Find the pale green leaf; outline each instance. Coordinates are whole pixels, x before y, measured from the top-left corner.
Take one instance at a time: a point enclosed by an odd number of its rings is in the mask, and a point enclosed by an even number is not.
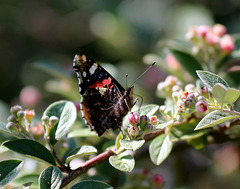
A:
[[[131,172],[133,169],[135,165],[135,161],[132,155],[124,153],[118,155],[114,155],[110,156],[109,161],[112,166],[117,169],[124,172]]]
[[[149,149],[150,157],[153,163],[157,165],[159,165],[167,158],[170,153],[172,149],[172,142],[170,140],[169,136],[165,134],[162,134],[154,139],[151,143]]]
[[[237,115],[232,114],[220,111],[221,110],[216,110],[212,112],[211,112],[202,119],[198,124],[195,129],[196,130],[212,127],[221,123],[225,123],[223,122],[231,120],[233,119],[238,118],[240,117]]]
[[[86,145],[79,147],[73,150],[67,158],[66,161],[67,164],[74,159],[84,155],[90,155],[96,153],[97,153],[97,149],[95,147],[87,145]]]
[[[141,139],[137,140],[121,140],[119,141],[122,147],[123,147],[128,150],[132,150],[134,151],[140,148],[145,142],[145,141],[144,139]]]
[[[204,71],[198,70],[197,73],[198,76],[206,86],[210,89],[212,89],[213,88],[215,84],[220,83],[224,85],[225,87],[229,87],[229,86],[225,80],[219,76],[213,73],[206,71]]]

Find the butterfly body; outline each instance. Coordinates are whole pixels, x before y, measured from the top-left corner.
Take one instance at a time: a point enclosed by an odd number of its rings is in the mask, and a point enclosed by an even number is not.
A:
[[[118,82],[115,78],[108,73],[104,68],[93,60],[89,58],[84,55],[75,55],[73,63],[73,67],[77,75],[79,82],[79,88],[81,96],[81,109],[82,115],[90,129],[95,131],[100,137],[107,129],[111,128],[114,130],[121,127],[123,118],[131,109],[133,106],[133,87],[130,87],[125,90]]]

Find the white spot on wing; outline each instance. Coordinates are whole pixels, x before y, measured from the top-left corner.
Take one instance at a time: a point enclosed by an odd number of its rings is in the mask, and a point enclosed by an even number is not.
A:
[[[83,77],[86,77],[87,73],[85,71],[82,73]]]
[[[90,75],[94,74],[94,73],[97,68],[97,66],[93,64],[89,70]]]

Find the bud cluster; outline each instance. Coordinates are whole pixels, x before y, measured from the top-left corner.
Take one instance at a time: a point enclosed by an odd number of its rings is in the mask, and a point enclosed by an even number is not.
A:
[[[128,135],[132,138],[137,138],[135,137],[139,136],[140,131],[141,132],[151,131],[155,128],[153,127],[159,123],[159,121],[156,115],[149,117],[146,115],[138,116],[140,115],[136,112],[130,112],[128,115],[128,120],[130,124],[131,125],[127,127],[127,131]]]
[[[173,92],[178,90],[181,89],[182,84],[178,79],[177,77],[171,75],[169,76],[165,79],[165,81],[160,82],[157,87],[157,95],[162,98],[167,98],[171,97],[171,96]]]
[[[10,112],[11,114],[8,118],[8,122],[6,126],[8,130],[15,133],[29,138],[30,136],[29,132],[31,123],[33,118],[35,117],[35,113],[34,110],[28,110],[30,109],[25,110],[20,106],[18,105],[14,105],[16,106],[11,107]]]
[[[234,40],[232,36],[226,33],[226,27],[220,24],[216,24],[212,27],[211,27],[204,25],[197,26],[190,28],[187,34],[186,33],[186,37],[193,45],[193,53],[200,56],[205,57],[209,57],[209,58],[215,55],[215,56],[219,54],[222,56],[222,54],[227,54],[231,53],[234,49]],[[205,60],[206,63],[210,60]]]
[[[192,84],[187,84],[183,90],[180,86],[181,85],[176,85],[172,86],[171,90],[172,94],[167,94],[173,98],[167,98],[166,105],[164,105],[160,106],[160,113],[164,116],[166,120],[175,119],[180,121],[184,118],[186,118],[190,117],[192,113],[196,112],[203,113],[207,110],[207,107],[209,100],[208,100],[211,96],[208,91],[207,87],[202,87],[199,91],[196,86]],[[180,82],[174,79],[174,83],[178,83]],[[174,78],[172,77],[167,77],[170,78]],[[162,82],[160,83],[164,83],[166,82]],[[168,92],[170,93],[170,89]]]

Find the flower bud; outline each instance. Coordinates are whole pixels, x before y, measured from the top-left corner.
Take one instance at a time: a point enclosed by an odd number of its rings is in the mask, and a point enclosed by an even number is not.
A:
[[[144,115],[143,114],[140,118],[140,125],[139,125],[141,129],[141,130],[145,130],[145,128],[147,125],[149,121],[149,120],[148,116]]]
[[[231,35],[225,35],[220,39],[219,46],[220,44],[220,48],[223,52],[228,53],[232,52],[234,49],[234,40]]]
[[[209,27],[205,25],[200,25],[202,26],[198,26],[196,31],[197,31],[198,36],[204,38],[209,30]]]
[[[39,124],[30,128],[30,132],[31,132],[35,139],[38,139],[43,136],[45,130],[44,129],[43,125],[41,124]]]
[[[80,102],[76,101],[75,100],[74,104],[76,108],[77,112],[80,112],[81,109]]]
[[[215,24],[212,29],[213,33],[214,33],[219,36],[221,37],[222,36],[226,33],[226,27],[220,24]]]
[[[16,106],[11,107],[10,112],[12,114],[15,116],[17,116],[18,111],[22,110],[22,107],[18,105],[14,105]]]
[[[6,128],[10,131],[12,131],[17,132],[17,128],[15,124],[12,122],[8,122],[6,126]]]
[[[161,186],[164,182],[163,177],[161,175],[157,174],[155,176],[154,174],[153,181],[154,183],[159,186],[160,184]]]
[[[198,101],[195,105],[196,111],[200,113],[205,113],[203,112],[207,111],[207,103],[203,100]]]
[[[128,128],[128,132],[130,136],[135,137],[139,134],[139,128],[136,126],[131,126]]]
[[[22,112],[21,110],[17,112],[17,116],[20,120],[21,119],[23,118],[25,114],[23,110]]]
[[[153,116],[151,116],[150,121],[150,122],[152,125],[156,125],[158,122],[157,116],[155,115]]]
[[[129,123],[132,125],[136,126],[139,122],[139,114],[135,112],[131,112],[128,116]]]
[[[59,122],[58,117],[54,116],[51,116],[49,120],[50,122],[50,127],[51,127],[55,126],[58,122],[58,120]]]
[[[33,119],[35,115],[35,111],[33,110],[31,110],[27,109],[26,111],[25,109],[25,117],[28,123],[30,123],[32,119]]]
[[[16,116],[10,115],[8,118],[8,122],[11,122],[16,123],[17,121],[15,117]]]
[[[148,123],[145,128],[145,130],[150,130],[150,131],[154,129],[154,128],[153,124],[149,123]]]

